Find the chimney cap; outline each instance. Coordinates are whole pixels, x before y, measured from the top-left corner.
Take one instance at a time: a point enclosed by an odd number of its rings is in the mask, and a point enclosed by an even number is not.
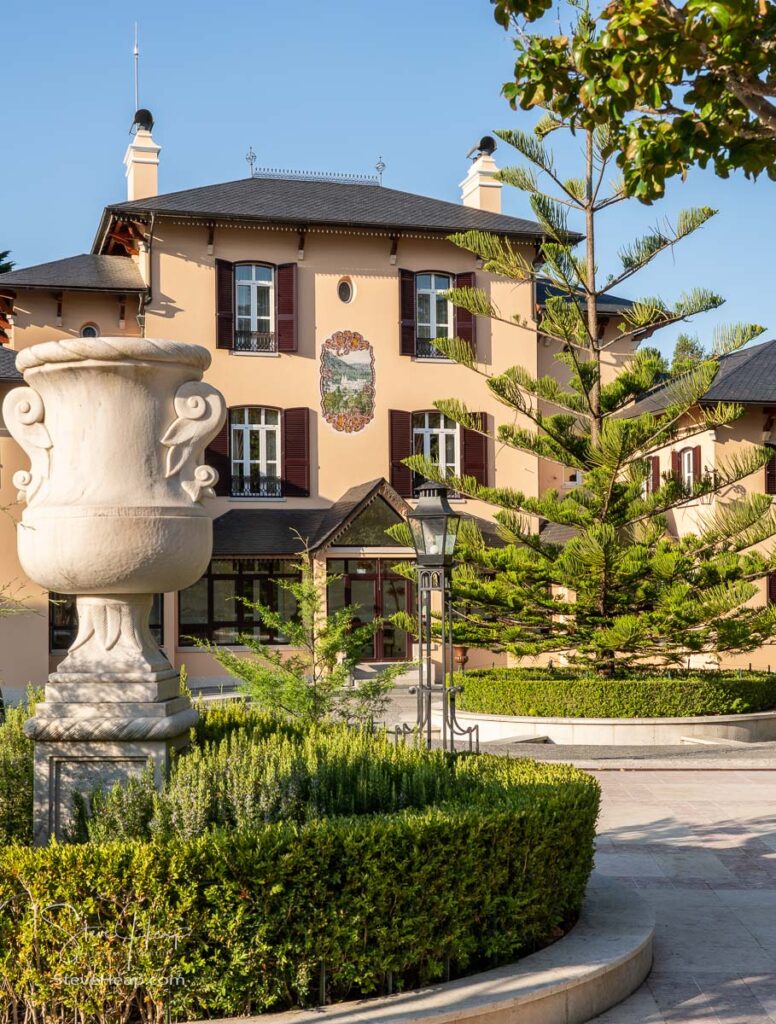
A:
[[[150,132],[154,124],[154,120],[150,110],[143,108],[139,108],[135,113],[130,131],[135,131],[138,129],[144,129]]]
[[[491,156],[497,147],[496,139],[489,135],[485,135],[468,151],[467,156],[475,159],[483,155]]]

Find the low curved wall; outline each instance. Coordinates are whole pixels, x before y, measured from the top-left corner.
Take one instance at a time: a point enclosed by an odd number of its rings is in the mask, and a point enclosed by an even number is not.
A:
[[[678,718],[561,718],[495,715],[458,711],[457,716],[459,722],[464,728],[478,723],[481,741],[516,740],[521,738],[546,737],[551,742],[561,744],[600,745],[678,745],[686,738],[712,739],[751,743],[776,740],[776,711],[743,714]],[[441,725],[441,712],[433,716],[435,725]]]
[[[651,969],[654,928],[654,913],[639,895],[613,879],[593,873],[578,924],[565,937],[550,946],[511,965],[425,989],[377,999],[333,1004],[313,1010],[293,1011],[254,1018],[230,1018],[230,1024],[250,1020],[270,1021],[274,1024],[398,1024],[452,1024],[457,1021],[478,1024],[570,1024],[583,1024],[625,999],[639,987]],[[206,1024],[228,1024],[225,1020]]]

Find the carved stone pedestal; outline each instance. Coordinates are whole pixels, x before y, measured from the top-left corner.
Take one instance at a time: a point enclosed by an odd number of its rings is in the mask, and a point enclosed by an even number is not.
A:
[[[147,623],[153,595],[77,597],[79,628],[75,642],[57,672],[50,675],[43,702],[37,706],[36,716],[25,724],[25,733],[35,741],[34,840],[38,846],[53,837],[63,840],[72,821],[74,793],[86,796],[97,787],[107,788],[133,774],[140,774],[151,759],[159,783],[169,769],[171,752],[184,748],[197,717],[187,697],[180,694],[179,674],[170,665],[153,638]]]
[[[171,752],[184,746],[197,716],[179,690],[179,679],[149,631],[148,620],[153,594],[183,589],[198,580],[208,565],[212,548],[212,523],[201,498],[212,495],[218,473],[201,463],[204,450],[225,421],[225,402],[218,391],[200,380],[211,359],[206,349],[186,343],[134,338],[80,338],[35,345],[20,352],[16,362],[28,385],[10,392],[3,403],[3,415],[10,433],[30,456],[30,468],[13,476],[26,507],[16,535],[20,561],[28,576],[50,591],[77,595],[79,627],[74,645],[47,684],[45,698],[24,730],[35,742],[35,842],[64,836],[72,814],[74,792],[86,793],[142,771],[150,757],[160,778],[168,766]]]

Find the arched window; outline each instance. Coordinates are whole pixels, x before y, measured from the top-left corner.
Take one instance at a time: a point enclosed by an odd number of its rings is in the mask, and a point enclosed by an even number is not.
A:
[[[230,438],[232,494],[238,496],[281,497],[281,430],[279,410],[265,407],[243,407],[230,409]]]
[[[438,411],[414,412],[412,418],[413,449],[414,455],[420,455],[435,465],[443,476],[458,476],[460,464],[460,432],[458,424]],[[413,476],[413,492],[423,483],[424,477],[416,472]]]
[[[416,357],[421,358],[447,358],[431,343],[433,339],[452,336],[453,314],[453,306],[442,294],[453,286],[452,276],[443,273],[429,272],[415,275],[416,297],[417,337]]]
[[[255,352],[276,352],[274,325],[274,271],[271,266],[260,264],[237,264],[234,269],[235,289],[235,324],[234,347],[236,351]]]

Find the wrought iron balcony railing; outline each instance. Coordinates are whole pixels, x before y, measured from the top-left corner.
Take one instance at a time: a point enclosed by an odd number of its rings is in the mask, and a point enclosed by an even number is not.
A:
[[[251,477],[233,476],[231,483],[231,496],[236,497],[282,497],[282,484],[280,479],[276,477],[263,477],[258,475]]]
[[[434,339],[423,337],[416,337],[416,358],[437,359],[447,359],[449,358],[432,343]]]
[[[246,331],[236,330],[234,337],[234,350],[240,352],[263,353],[273,353],[277,352],[277,342],[274,332],[268,332]]]

